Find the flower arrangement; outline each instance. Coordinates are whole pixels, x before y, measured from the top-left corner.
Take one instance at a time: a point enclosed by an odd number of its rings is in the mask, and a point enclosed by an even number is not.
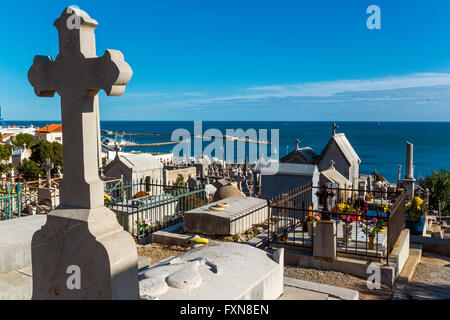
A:
[[[151,226],[151,222],[150,220],[146,220],[138,219],[140,220],[136,221],[138,228],[139,235],[140,234],[147,234],[148,230]]]
[[[374,197],[372,193],[368,193],[370,194],[366,195],[366,201],[371,201],[375,198]]]
[[[406,205],[406,211],[408,215],[409,221],[413,222],[417,222],[420,218],[421,217],[425,215],[425,206],[423,205],[424,201],[420,198],[418,197],[414,197],[411,201],[411,202]]]
[[[358,211],[365,212],[366,212],[368,208],[367,207],[367,202],[363,199],[357,199],[355,202],[354,206],[360,210]]]
[[[343,203],[338,203],[332,208],[332,212],[335,213],[343,213],[354,214],[352,215],[341,215],[341,217],[340,217],[345,223],[349,223],[356,220],[356,216],[354,215],[358,215],[362,214],[350,205]],[[360,219],[360,217],[358,217],[358,222]]]
[[[362,228],[361,231],[369,237],[374,238],[381,230],[384,226],[384,221],[380,220],[376,219],[378,218],[373,218],[369,224],[367,225],[365,225],[361,222],[359,222],[359,224]]]
[[[354,213],[355,211],[355,209],[351,206],[347,204],[343,203],[338,203],[332,208],[332,212],[335,213]]]
[[[306,224],[308,222],[316,222],[321,220],[321,215],[317,215],[312,212],[310,212],[308,216],[305,219]]]
[[[356,216],[352,215],[343,215],[345,216],[341,216],[341,220],[346,224],[348,224],[356,220]]]

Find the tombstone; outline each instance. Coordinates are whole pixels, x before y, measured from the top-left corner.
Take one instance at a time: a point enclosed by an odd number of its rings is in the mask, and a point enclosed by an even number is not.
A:
[[[59,34],[59,54],[54,61],[49,57],[36,56],[28,74],[29,79],[38,97],[53,97],[56,91],[61,97],[63,132],[64,177],[61,184],[60,197],[61,204],[47,216],[47,223],[33,235],[32,244],[33,299],[59,300],[66,299],[138,299],[137,252],[136,245],[131,235],[124,230],[117,221],[115,214],[104,206],[103,193],[103,184],[98,175],[98,160],[100,140],[98,91],[103,90],[110,96],[121,96],[132,75],[132,71],[120,51],[109,50],[99,59],[96,54],[94,29],[99,24],[84,11],[68,6],[54,24]]]

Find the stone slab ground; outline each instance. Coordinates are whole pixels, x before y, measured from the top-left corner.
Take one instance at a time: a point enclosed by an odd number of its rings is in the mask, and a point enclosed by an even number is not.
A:
[[[423,252],[421,261],[418,265],[415,273],[410,282],[406,286],[404,290],[401,299],[412,300],[433,300],[450,299],[450,257],[439,255],[433,253]]]

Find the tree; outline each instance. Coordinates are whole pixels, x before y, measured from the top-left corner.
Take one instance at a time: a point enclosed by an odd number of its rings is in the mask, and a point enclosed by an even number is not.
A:
[[[23,174],[24,178],[27,180],[32,180],[38,178],[38,176],[43,174],[43,169],[36,163],[32,161],[26,159],[21,163],[23,164],[19,165],[17,169],[19,173]]]
[[[7,160],[11,157],[12,151],[12,146],[10,145],[0,145],[0,160]]]
[[[439,172],[435,171],[425,179],[421,186],[424,188],[428,188],[430,192],[430,203],[436,210],[439,206],[439,201],[441,206],[441,211],[443,215],[450,215],[450,171],[443,169]]]
[[[34,136],[30,134],[22,133],[18,134],[18,135],[11,137],[11,141],[14,147],[22,148],[25,144],[28,148],[31,148],[34,143]]]
[[[51,162],[55,165],[54,166],[53,172],[56,172],[58,165],[63,171],[63,158],[62,145],[56,141],[52,143],[47,141],[42,140],[31,147],[32,153],[30,159],[34,162],[40,167],[44,162],[46,158],[50,158]]]
[[[4,175],[2,174],[11,172],[12,168],[13,168],[13,164],[11,163],[6,164],[4,163],[0,163],[0,175]]]

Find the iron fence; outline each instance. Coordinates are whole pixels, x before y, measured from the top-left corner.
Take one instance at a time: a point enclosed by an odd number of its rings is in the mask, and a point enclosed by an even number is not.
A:
[[[269,201],[269,216],[268,223],[269,233],[268,246],[274,243],[290,246],[307,248],[312,250],[314,244],[315,226],[318,220],[335,220],[336,226],[337,254],[359,255],[387,259],[405,226],[405,193],[383,190],[379,195],[369,194],[363,190],[348,188],[341,188],[329,186],[320,188],[308,185]]]
[[[21,202],[21,185],[17,183],[14,187],[9,183],[6,187],[1,189],[0,194],[0,221],[13,219],[21,216],[22,203]]]
[[[105,205],[116,213],[119,223],[130,233],[140,239],[153,232],[182,221],[184,212],[200,207],[207,203],[207,199],[205,189],[203,185],[163,185],[159,181],[119,182],[115,181],[111,186],[105,190]]]

